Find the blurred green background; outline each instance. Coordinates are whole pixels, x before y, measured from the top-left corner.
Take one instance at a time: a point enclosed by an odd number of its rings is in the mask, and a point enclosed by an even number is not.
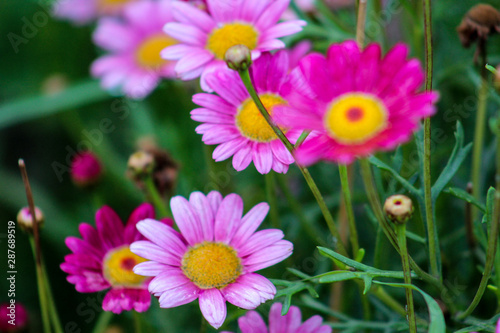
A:
[[[73,152],[88,146],[102,159],[106,175],[96,190],[105,203],[114,208],[123,219],[145,198],[125,175],[128,156],[135,151],[137,139],[151,135],[180,165],[177,194],[188,196],[194,189],[206,192],[216,187],[223,193],[237,192],[244,198],[246,211],[258,202],[266,200],[263,177],[252,166],[237,174],[229,162],[213,163],[210,158],[212,148],[204,146],[194,130],[197,124],[190,119],[191,95],[199,90],[196,82],[163,82],[154,93],[143,101],[129,101],[101,90],[98,83],[89,77],[89,65],[101,53],[91,42],[93,26],[77,27],[50,17],[50,5],[47,1],[1,0],[0,5],[0,220],[0,251],[6,253],[6,221],[15,220],[18,210],[27,203],[17,163],[19,158],[25,158],[36,204],[44,211],[46,222],[42,234],[43,251],[63,325],[74,322],[85,332],[89,332],[97,314],[90,304],[93,299],[101,300],[103,295],[77,293],[58,266],[68,251],[64,243],[65,236],[78,236],[77,225],[83,221],[94,224],[94,194],[75,187],[65,169]],[[453,133],[457,119],[464,125],[467,143],[472,140],[479,78],[478,69],[472,62],[475,48],[463,49],[455,30],[466,12],[476,1],[434,1],[433,6],[434,40],[434,86],[440,93],[439,112],[433,119],[433,173],[437,179],[450,154],[454,143]],[[318,208],[297,169],[293,166],[288,174],[277,178],[289,185],[303,208],[308,221],[325,236],[320,240],[308,238],[281,191],[277,191],[280,219],[287,238],[295,243],[295,252],[291,259],[264,272],[266,276],[280,279],[293,277],[285,273],[285,267],[293,267],[312,275],[328,270],[331,263],[315,254],[315,245],[332,246]],[[457,286],[464,293],[452,296],[466,305],[475,292],[479,276],[465,241],[463,202],[444,193],[438,202],[438,224],[447,283]],[[370,5],[367,26],[368,40],[383,42],[386,50],[399,41],[409,43],[414,57],[423,58],[423,30],[420,4],[392,0],[380,12]],[[16,240],[17,289],[16,300],[26,305],[31,317],[31,332],[38,332],[40,323],[34,266],[26,235],[18,230]],[[348,8],[334,12],[334,16],[344,29],[320,13],[314,20],[317,25],[286,41],[292,43],[302,38],[312,38],[316,50],[323,51],[331,43],[354,35],[354,9]],[[159,310],[153,299],[153,308],[146,317],[154,328],[167,327],[167,332],[199,332],[200,318],[197,302],[171,310]],[[366,197],[356,165],[353,174],[355,207],[361,244],[367,251],[367,263],[373,256],[375,227],[365,214]],[[334,213],[338,213],[340,187],[337,167],[332,164],[320,164],[310,169]],[[494,160],[494,140],[488,129],[484,160],[484,181],[488,186],[493,184]],[[416,170],[416,151],[414,143],[409,143],[403,147],[405,160],[402,173],[408,179]],[[495,307],[493,294],[488,292],[476,313],[480,317],[491,318]],[[493,36],[488,43],[489,63],[495,65],[500,62],[500,36]],[[453,179],[453,186],[465,188],[470,172],[470,156]],[[360,317],[360,307],[351,289],[343,295],[352,299],[343,310],[353,317]],[[384,269],[399,269],[400,260],[389,246]],[[500,96],[491,91],[488,110],[490,117],[500,108]],[[425,247],[410,241],[410,250],[416,259],[425,260]],[[225,328],[235,329],[235,318],[243,313],[231,306]],[[107,134],[98,129],[104,118],[112,122],[112,130]],[[320,300],[328,304],[329,286],[322,286]],[[129,313],[115,317],[116,322],[125,325],[130,321]],[[0,301],[6,301],[6,280],[2,277]],[[410,227],[416,234],[425,235],[420,222]],[[384,186],[390,183],[390,177],[381,173]],[[484,1],[500,8],[500,1]],[[382,154],[379,158],[389,161],[390,154]],[[6,260],[2,259],[0,266],[6,272]],[[267,315],[268,305],[258,310]],[[315,312],[304,310],[306,318]],[[263,226],[271,226],[268,217]]]

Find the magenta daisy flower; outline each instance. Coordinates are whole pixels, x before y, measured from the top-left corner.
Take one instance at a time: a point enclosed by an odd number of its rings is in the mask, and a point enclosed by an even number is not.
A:
[[[285,98],[289,101],[289,105],[276,107],[275,119],[284,126],[295,129],[316,131],[318,135],[310,138],[298,149],[296,156],[299,162],[308,165],[321,159],[350,164],[355,158],[367,156],[379,150],[392,150],[398,145],[410,139],[412,134],[419,126],[420,119],[434,115],[438,92],[419,92],[425,76],[417,59],[407,60],[408,48],[399,43],[382,59],[380,45],[371,44],[362,52],[354,41],[347,41],[343,43],[332,45],[325,56],[318,54],[311,54],[302,59],[293,74],[303,78],[310,85],[309,96],[293,89]]]
[[[53,12],[56,17],[67,19],[79,25],[88,23],[102,16],[115,15],[120,15],[127,4],[138,0],[62,0],[58,1],[55,1]]]
[[[204,90],[210,91],[205,82],[205,75],[220,66],[225,66],[223,59],[227,50],[231,47],[237,45],[246,45],[251,51],[254,59],[260,56],[261,52],[284,48],[285,44],[277,38],[293,34],[300,31],[305,22],[298,20],[277,23],[282,14],[289,5],[290,0],[261,0],[257,1],[237,0],[228,1],[212,0],[207,0],[208,13],[182,2],[173,4],[175,19],[180,22],[166,24],[164,31],[179,40],[179,44],[165,49],[162,53],[162,57],[171,60],[179,60],[175,68],[178,75],[186,81],[201,76],[201,85]]]
[[[174,69],[175,63],[161,58],[160,53],[162,49],[177,43],[175,39],[163,33],[162,29],[165,23],[173,20],[172,13],[172,0],[153,1],[145,0],[127,6],[124,11],[123,22],[113,18],[104,18],[99,22],[93,37],[96,44],[110,53],[96,60],[92,65],[91,72],[93,76],[101,78],[101,84],[106,89],[121,88],[125,94],[133,98],[142,98],[148,95],[159,83],[162,78],[170,78],[175,77]]]
[[[96,155],[89,151],[88,151],[77,154],[72,161],[71,166],[71,177],[74,183],[80,186],[88,186],[96,183],[102,175],[103,171],[101,164],[99,160]]]
[[[269,328],[265,323],[261,316],[256,311],[250,311],[246,314],[238,319],[239,327],[242,333],[332,333],[332,328],[326,325],[322,325],[323,319],[317,315],[310,318],[303,323],[301,319],[301,312],[299,308],[295,306],[291,306],[288,312],[285,316],[281,316],[282,304],[280,303],[274,303],[271,308],[269,315]],[[233,333],[231,332],[220,332],[223,333]]]
[[[286,173],[290,164],[295,160],[262,116],[248,93],[237,72],[228,69],[211,73],[206,77],[207,83],[218,95],[203,93],[193,95],[193,102],[202,107],[191,111],[191,119],[203,123],[196,128],[197,133],[203,134],[202,140],[208,145],[218,145],[213,154],[213,158],[217,161],[223,161],[233,156],[232,161],[233,167],[238,171],[244,170],[253,161],[258,171],[262,174],[269,173],[271,169],[279,173]],[[288,79],[289,63],[289,56],[287,51],[283,50],[273,55],[265,53],[255,61],[251,68],[251,76],[261,99],[267,110],[272,114],[275,107],[279,105],[285,105],[288,101],[283,97],[286,92],[283,88]],[[294,143],[300,135],[300,131],[283,129],[290,140]]]
[[[98,210],[95,217],[97,229],[86,223],[80,224],[79,229],[83,239],[72,237],[66,238],[66,244],[73,253],[65,256],[65,262],[60,266],[63,271],[69,274],[67,280],[74,285],[77,291],[83,293],[96,292],[110,288],[104,298],[102,306],[105,311],[119,312],[134,310],[140,312],[146,311],[150,305],[150,295],[147,289],[149,279],[134,273],[132,269],[136,264],[147,261],[130,251],[130,244],[142,238],[136,228],[137,222],[147,218],[154,218],[154,207],[148,203],[144,203],[134,210],[130,216],[125,227],[119,217],[110,207],[104,206]]]
[[[283,239],[283,231],[275,229],[256,231],[269,211],[268,203],[260,203],[243,216],[243,200],[236,194],[230,194],[223,198],[219,192],[212,191],[206,196],[199,192],[193,192],[188,200],[179,196],[171,198],[171,209],[180,233],[170,227],[150,219],[139,222],[136,228],[149,240],[133,242],[130,251],[151,261],[138,264],[133,271],[141,275],[154,277],[149,286],[149,291],[159,299],[160,308],[171,308],[186,304],[198,299],[202,314],[213,327],[218,328],[223,324],[226,316],[226,301],[244,309],[254,309],[262,303],[273,298],[276,292],[274,285],[266,278],[254,272],[278,263],[292,254],[293,244]]]

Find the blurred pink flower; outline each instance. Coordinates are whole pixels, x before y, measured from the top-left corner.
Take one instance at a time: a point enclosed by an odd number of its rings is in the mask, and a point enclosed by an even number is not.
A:
[[[279,19],[288,6],[291,0],[264,0],[260,1],[240,0],[225,1],[215,0],[207,0],[208,13],[182,2],[178,2],[173,5],[175,19],[180,22],[168,23],[165,27],[165,32],[180,41],[179,45],[169,47],[162,51],[162,58],[179,61],[174,69],[183,80],[190,80],[201,76],[201,85],[203,90],[211,91],[205,81],[205,77],[207,73],[217,70],[218,67],[225,66],[224,59],[225,53],[230,47],[241,44],[247,46],[252,52],[252,58],[257,59],[262,52],[283,48],[285,44],[277,38],[290,35],[300,31],[305,22],[298,20],[277,23]]]
[[[103,16],[116,15],[121,14],[124,8],[130,3],[139,0],[56,0],[53,9],[54,16],[70,20],[74,23],[80,25],[88,23]]]
[[[99,179],[102,174],[102,168],[101,164],[96,155],[89,151],[87,152],[83,152],[75,156],[71,164],[71,176],[74,183],[80,186],[86,186],[94,184]]]
[[[326,57],[319,54],[310,54],[301,60],[298,67],[293,71],[292,76],[303,77],[310,87],[306,94],[293,89],[284,97],[290,105],[276,107],[276,120],[289,129],[314,131],[315,135],[301,145],[295,155],[299,162],[308,165],[322,159],[342,163],[351,163],[355,158],[367,156],[379,150],[392,150],[398,145],[409,140],[423,118],[431,116],[436,110],[434,104],[438,98],[438,92],[419,92],[425,76],[417,59],[407,60],[409,48],[401,43],[395,47],[382,59],[379,44],[371,44],[364,51],[360,51],[355,41],[347,41],[340,44],[335,44],[330,47]]]
[[[74,284],[77,291],[83,293],[96,292],[110,288],[104,298],[102,306],[104,310],[119,313],[133,309],[138,312],[145,312],[150,307],[150,295],[147,289],[150,279],[135,274],[132,269],[138,263],[147,261],[130,251],[130,244],[135,241],[143,239],[136,228],[136,224],[141,220],[155,217],[153,205],[145,203],[135,209],[130,216],[125,226],[115,212],[107,205],[98,210],[95,217],[97,229],[86,223],[80,224],[79,229],[83,239],[75,237],[67,237],[65,243],[73,253],[65,256],[65,261],[60,266],[63,271],[69,274],[67,278],[68,282]],[[163,223],[172,225],[172,221],[167,219]]]
[[[284,235],[281,230],[275,229],[256,231],[269,211],[269,204],[259,203],[243,216],[243,201],[238,194],[229,194],[224,199],[219,192],[212,191],[206,196],[198,191],[190,194],[189,201],[179,195],[171,199],[171,209],[180,233],[170,227],[150,219],[139,222],[136,227],[148,240],[135,242],[130,246],[133,253],[150,260],[139,264],[134,268],[134,272],[141,275],[154,277],[149,286],[149,291],[159,299],[160,308],[171,308],[186,304],[198,299],[201,312],[206,320],[215,328],[219,328],[225,320],[227,311],[226,301],[244,309],[254,309],[274,296],[277,290],[268,279],[254,272],[273,265],[289,257],[293,249],[292,243],[283,239]]]
[[[12,303],[0,303],[0,332],[7,333],[22,332],[28,325],[28,313],[24,306],[19,302]]]
[[[174,68],[175,62],[165,60],[161,58],[160,51],[168,46],[177,44],[177,40],[162,32],[164,24],[173,20],[172,13],[173,1],[169,0],[154,1],[150,0],[146,0],[130,4],[124,9],[123,20],[118,20],[114,18],[104,18],[100,20],[94,35],[94,42],[101,47],[109,52],[92,63],[91,72],[93,76],[101,78],[101,84],[106,89],[121,88],[126,95],[133,98],[143,98],[152,92],[160,82],[161,78],[175,78]]]
[[[269,315],[269,325],[267,326],[261,316],[256,311],[250,311],[238,319],[239,327],[242,333],[332,333],[332,328],[326,325],[322,325],[323,319],[317,315],[310,318],[303,323],[301,319],[301,312],[299,308],[295,306],[291,306],[288,312],[285,316],[281,316],[282,304],[280,303],[274,303],[271,308]],[[220,332],[223,333],[233,333],[231,332]]]
[[[214,161],[222,161],[232,157],[232,164],[237,171],[241,171],[248,167],[252,160],[259,173],[266,174],[273,170],[279,173],[286,173],[289,165],[293,163],[294,159],[260,113],[235,70],[222,69],[207,75],[206,79],[207,83],[217,94],[200,93],[193,96],[193,102],[202,107],[191,111],[191,119],[203,123],[196,128],[196,133],[203,134],[202,141],[208,145],[218,145],[213,152]],[[286,104],[287,100],[283,98],[285,84],[289,78],[289,51],[282,50],[273,55],[267,52],[254,62],[250,69],[252,80],[255,84],[256,90],[265,107],[272,116],[275,106]],[[300,135],[301,131],[285,131],[288,138],[294,143]]]

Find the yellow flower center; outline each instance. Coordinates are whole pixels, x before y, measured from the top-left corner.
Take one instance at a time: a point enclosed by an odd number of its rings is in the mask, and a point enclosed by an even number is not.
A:
[[[136,58],[138,63],[143,67],[149,69],[155,69],[161,66],[167,62],[167,60],[162,59],[160,55],[161,51],[166,47],[174,45],[178,43],[175,39],[165,34],[158,34],[150,37],[143,41],[139,46],[136,52]]]
[[[129,2],[134,1],[132,0],[99,0],[98,3],[98,8],[102,10],[106,9],[110,7],[119,7],[124,5]]]
[[[203,242],[189,249],[184,256],[182,260],[182,269],[185,275],[195,284],[201,289],[222,288],[235,281],[240,275],[242,271],[241,261],[234,249],[226,244],[213,242]]]
[[[238,112],[236,116],[236,125],[242,134],[249,139],[260,142],[268,142],[277,138],[277,137],[273,130],[262,115],[253,101],[252,98],[248,98],[242,103],[238,109]],[[259,96],[263,104],[271,116],[274,107],[278,105],[285,105],[286,101],[279,96],[271,94],[263,94]],[[287,130],[281,129],[285,132]]]
[[[133,272],[133,267],[138,264],[147,260],[131,252],[128,245],[123,246],[115,249],[106,254],[103,263],[103,270],[104,276],[109,283],[114,286],[121,286],[132,287],[141,285],[146,278],[146,277],[138,275]]]
[[[383,102],[373,95],[361,93],[348,93],[339,97],[332,102],[324,118],[324,123],[330,136],[335,139],[344,144],[360,144],[374,137],[387,127],[387,122],[388,112]]]
[[[222,27],[214,29],[208,37],[207,48],[219,59],[223,59],[227,50],[231,47],[237,45],[245,45],[251,50],[256,48],[258,40],[258,33],[251,24],[240,23],[226,23]]]

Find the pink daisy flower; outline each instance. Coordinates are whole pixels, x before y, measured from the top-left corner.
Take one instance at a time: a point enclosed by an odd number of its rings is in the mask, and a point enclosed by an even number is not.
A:
[[[295,306],[291,306],[288,312],[285,316],[281,316],[282,304],[280,303],[274,303],[271,308],[269,315],[269,328],[265,323],[261,316],[256,311],[250,311],[238,319],[239,327],[242,333],[332,333],[332,328],[326,325],[322,325],[323,319],[317,315],[310,318],[303,323],[301,320],[301,312],[299,308]],[[220,332],[223,333],[233,333],[231,332]]]
[[[85,223],[80,224],[79,230],[83,238],[67,237],[65,243],[73,253],[66,256],[65,261],[60,267],[65,272],[69,274],[67,281],[74,284],[77,291],[83,293],[95,292],[111,288],[104,297],[102,306],[104,310],[119,313],[123,311],[129,311],[133,309],[138,312],[146,311],[150,305],[150,295],[146,288],[150,279],[135,274],[132,269],[136,264],[147,261],[130,251],[130,244],[142,238],[136,228],[137,222],[147,218],[154,218],[154,207],[148,203],[144,203],[134,210],[130,216],[125,227],[115,212],[107,205],[98,210],[95,217],[97,229]],[[173,223],[166,219],[164,223]]]
[[[202,107],[191,111],[191,119],[203,123],[196,128],[196,132],[203,135],[202,140],[206,145],[218,145],[213,154],[213,158],[217,161],[223,161],[233,156],[232,163],[234,168],[238,171],[244,170],[253,161],[257,170],[262,174],[268,174],[271,169],[279,173],[286,173],[289,165],[293,163],[294,159],[260,113],[242,82],[237,72],[227,69],[208,74],[206,78],[208,84],[218,95],[203,93],[193,95],[193,102]],[[289,63],[289,53],[283,50],[273,55],[265,53],[255,61],[251,68],[251,76],[259,96],[271,116],[275,107],[279,105],[284,105],[288,102],[283,96],[287,93],[284,88],[288,79]],[[288,131],[284,129],[288,138],[294,143],[302,132],[292,130]]]
[[[213,327],[218,328],[223,324],[226,316],[226,301],[244,309],[254,309],[262,303],[273,298],[276,292],[274,285],[266,278],[254,272],[278,263],[292,254],[293,244],[281,238],[285,237],[281,230],[271,229],[255,232],[269,211],[268,203],[260,203],[243,216],[243,200],[236,194],[230,194],[223,198],[219,192],[212,191],[206,196],[199,192],[193,192],[188,200],[179,196],[171,198],[171,209],[180,233],[170,227],[150,219],[139,222],[136,228],[149,240],[136,242],[131,245],[132,252],[151,261],[138,264],[134,269],[135,274],[154,277],[149,286],[149,291],[159,299],[160,308],[171,308],[186,304],[198,299],[202,314]]]
[[[117,15],[121,14],[126,5],[132,2],[139,1],[137,0],[59,0],[55,2],[53,11],[55,16],[60,18],[67,19],[79,25],[88,23],[102,16]]]
[[[123,22],[113,18],[105,18],[99,21],[98,25],[93,37],[95,44],[110,52],[94,62],[91,67],[91,72],[93,76],[101,78],[101,84],[106,89],[111,89],[119,87],[131,98],[143,98],[153,91],[162,78],[175,78],[174,68],[176,63],[161,58],[160,53],[164,48],[177,43],[175,39],[163,33],[162,29],[165,23],[173,20],[172,13],[172,0],[152,1],[147,0],[131,4],[125,8]]]
[[[224,58],[226,52],[230,47],[241,44],[247,46],[251,51],[254,59],[260,56],[261,52],[284,48],[285,44],[277,39],[301,31],[306,22],[298,20],[277,23],[279,19],[288,6],[291,0],[260,0],[256,1],[236,0],[229,1],[207,0],[208,13],[182,2],[173,4],[175,19],[179,22],[166,24],[164,31],[180,41],[179,45],[172,46],[162,51],[162,57],[171,60],[179,60],[175,68],[178,75],[184,80],[189,80],[201,76],[201,85],[204,90],[210,91],[205,82],[205,75],[221,66],[225,67]]]
[[[362,52],[354,41],[347,41],[343,43],[332,45],[325,56],[318,54],[311,54],[302,59],[292,76],[302,77],[310,86],[309,95],[292,88],[286,98],[290,105],[275,107],[276,120],[284,126],[295,129],[315,131],[317,135],[311,137],[296,151],[296,157],[300,163],[308,165],[322,159],[342,163],[350,163],[358,157],[367,156],[379,150],[392,150],[398,145],[409,140],[414,132],[419,126],[420,120],[435,113],[434,103],[438,100],[438,92],[419,92],[425,76],[417,59],[407,60],[408,48],[401,44],[397,45],[382,59],[379,44],[371,44]]]

